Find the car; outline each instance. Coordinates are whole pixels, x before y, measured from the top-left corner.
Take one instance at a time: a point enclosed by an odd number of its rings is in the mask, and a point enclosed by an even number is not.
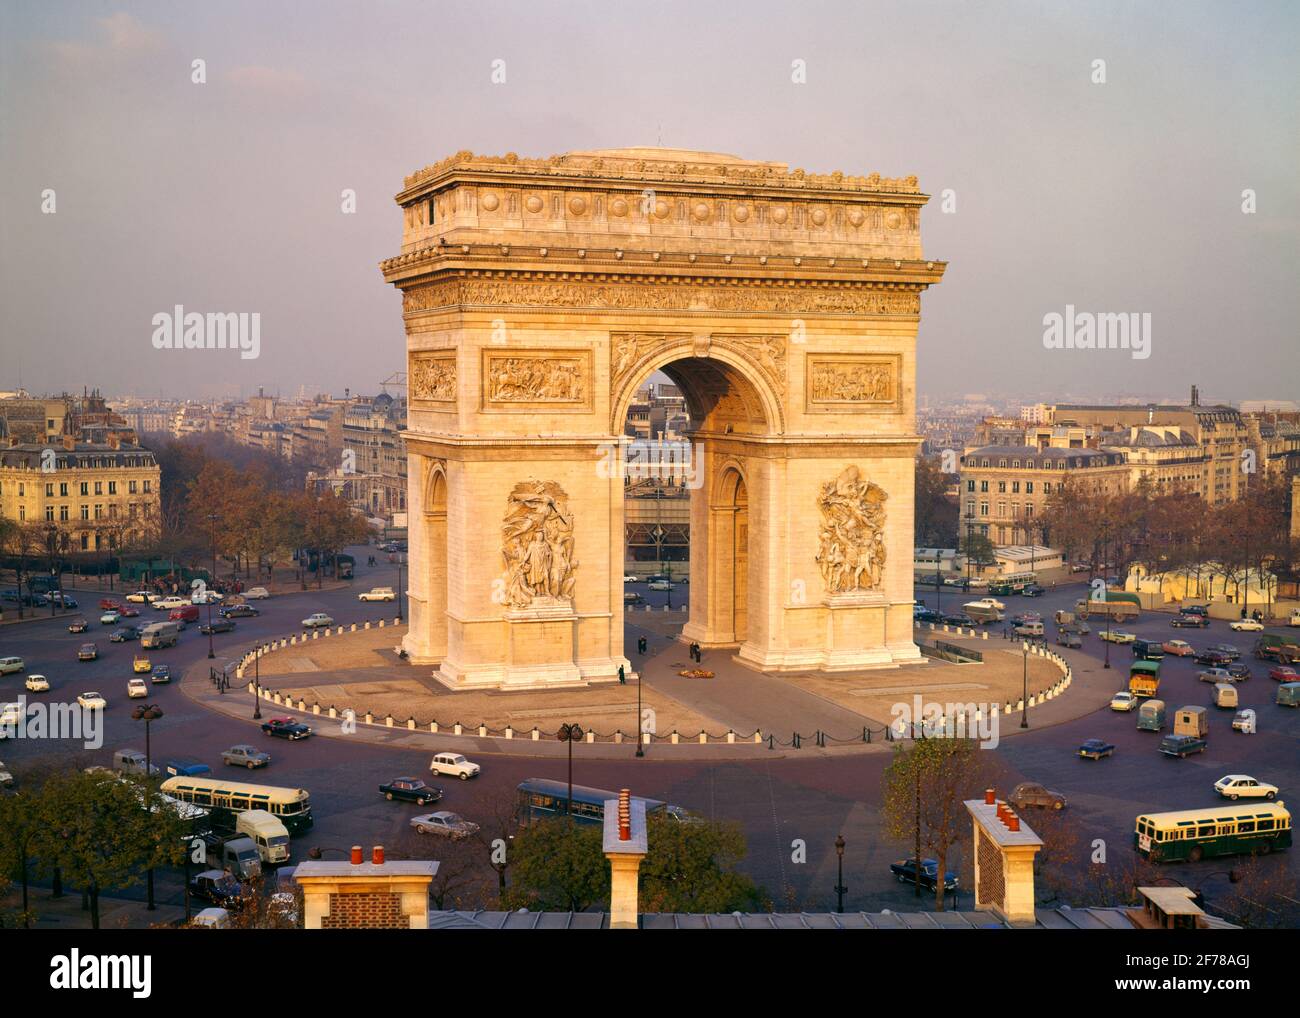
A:
[[[1179,608],[1180,614],[1193,615],[1204,617],[1208,617],[1208,607],[1205,605],[1186,605]]]
[[[146,590],[138,590],[126,596],[125,601],[133,603],[150,604],[158,595]]]
[[[241,766],[251,770],[269,765],[271,761],[271,756],[251,745],[245,744],[237,744],[222,752],[221,757],[224,764],[235,766]]]
[[[79,661],[92,661],[97,660],[98,656],[97,644],[91,642],[80,645],[77,655]]]
[[[380,785],[379,790],[388,801],[400,800],[414,802],[422,806],[431,804],[440,800],[442,796],[442,789],[425,784],[422,780],[412,777],[399,777],[386,784]]]
[[[1171,626],[1177,628],[1208,628],[1210,621],[1207,617],[1201,615],[1189,614],[1180,614],[1174,616],[1170,622]]]
[[[1139,699],[1127,690],[1122,690],[1115,693],[1110,700],[1109,705],[1111,710],[1125,712],[1133,710],[1139,706]]]
[[[267,599],[271,596],[266,587],[256,586],[247,590],[243,595],[246,600],[256,600]]]
[[[68,633],[79,634],[84,633],[88,626],[87,621],[83,618],[79,617],[71,621],[67,627]]]
[[[115,611],[120,609],[121,605],[119,601],[114,598],[103,598],[98,603],[99,608],[103,611]]]
[[[900,883],[906,884],[919,882],[919,886],[934,891],[938,882],[938,862],[933,859],[921,859],[919,876],[914,858],[891,863],[890,870],[897,878]],[[950,871],[945,871],[943,877],[944,891],[956,890],[958,886],[958,879],[956,874]]]
[[[148,696],[148,687],[144,680],[137,678],[133,678],[128,681],[128,698],[143,698]]]
[[[140,614],[139,610],[129,605],[123,605],[118,611],[121,618],[138,618]]]
[[[224,618],[257,617],[261,614],[258,609],[246,604],[237,604],[224,607],[219,610],[219,614]]]
[[[99,693],[95,691],[89,691],[78,695],[77,700],[78,705],[87,710],[102,710],[106,708],[107,704],[106,699]]]
[[[458,814],[446,810],[412,817],[409,824],[420,834],[435,834],[458,840],[469,837],[478,832],[479,825],[466,820]]]
[[[1032,782],[1022,782],[1015,787],[1008,799],[1018,811],[1030,807],[1049,808],[1055,810],[1061,810],[1067,806],[1067,799],[1063,794],[1047,789],[1043,785]]]
[[[146,674],[150,673],[152,667],[150,658],[147,655],[139,654],[133,657],[132,668],[134,674]]]
[[[1099,760],[1104,757],[1113,755],[1115,746],[1100,739],[1089,739],[1081,744],[1078,751],[1079,757]]]
[[[313,614],[302,620],[301,625],[305,628],[309,628],[328,627],[334,625],[334,619],[326,613],[319,612]]]
[[[21,672],[25,670],[25,664],[22,658],[14,656],[0,658],[0,675]]]
[[[172,674],[170,666],[166,664],[159,664],[153,668],[151,675],[151,682],[155,684],[167,684],[171,682],[172,678]]]
[[[633,583],[640,582],[638,577],[631,575],[626,575],[622,578],[624,583]]]
[[[1277,786],[1255,779],[1249,775],[1231,774],[1223,777],[1214,783],[1213,788],[1221,796],[1235,801],[1240,798],[1262,798],[1272,801],[1280,791]]]
[[[979,625],[971,618],[963,613],[945,613],[940,616],[941,623],[945,625],[974,629]]]
[[[1235,681],[1232,675],[1228,672],[1226,668],[1212,667],[1198,673],[1198,680],[1202,682],[1219,683],[1223,682],[1230,683]]]
[[[1191,645],[1181,640],[1169,640],[1162,643],[1162,648],[1167,655],[1182,657],[1195,656],[1195,651]]]
[[[42,692],[49,691],[50,687],[49,680],[42,674],[29,674],[26,678],[24,683],[26,691],[35,692]]]
[[[1257,731],[1257,718],[1256,713],[1253,709],[1247,708],[1238,711],[1234,717],[1232,724],[1232,730],[1246,734],[1255,734]]]
[[[942,615],[937,611],[927,607],[921,607],[920,610],[914,610],[914,621],[925,623],[936,623],[941,621]]]
[[[1300,674],[1294,667],[1282,665],[1271,667],[1268,676],[1269,678],[1282,683],[1287,683],[1300,681]]]
[[[14,779],[11,773],[7,771],[2,761],[0,761],[0,787],[11,787],[14,783]]]
[[[204,635],[209,635],[230,632],[234,630],[236,626],[235,622],[227,618],[219,618],[210,623],[206,623],[200,626],[200,633]]]
[[[116,643],[127,642],[139,639],[139,630],[132,626],[126,626],[114,630],[110,633],[109,640]]]
[[[1014,625],[1023,625],[1031,623],[1037,623],[1042,621],[1042,617],[1041,613],[1035,611],[1029,610],[1017,614],[1009,620]]]
[[[1218,667],[1223,667],[1232,662],[1232,658],[1226,654],[1213,648],[1207,648],[1194,656],[1194,661],[1199,664],[1203,664]]]
[[[194,777],[212,774],[211,768],[206,764],[191,758],[180,757],[167,760],[162,771],[169,777],[181,776],[188,777]]]
[[[1063,629],[1058,632],[1057,643],[1064,647],[1076,649],[1081,649],[1083,644],[1082,637],[1072,630],[1067,629]]]
[[[26,711],[24,705],[16,702],[0,703],[0,739],[8,736],[8,730],[24,723]]]
[[[648,589],[652,591],[671,591],[674,586],[672,582],[667,580],[656,580],[648,584]]]
[[[1220,653],[1226,656],[1230,660],[1236,661],[1241,655],[1240,651],[1235,645],[1224,643],[1212,645],[1209,649]]]
[[[105,612],[101,615],[99,620],[102,625],[115,625],[122,619],[119,611],[115,610],[110,610]]]
[[[1202,738],[1189,735],[1178,734],[1165,736],[1160,743],[1159,750],[1162,754],[1179,758],[1183,758],[1194,753],[1204,753],[1207,747],[1206,741]]]
[[[247,900],[243,885],[231,874],[223,870],[211,869],[196,874],[190,881],[189,888],[191,896],[206,900],[226,909],[241,909]]]
[[[175,595],[158,599],[152,602],[152,607],[158,611],[169,611],[184,607],[190,606],[191,602],[187,599]]]
[[[429,770],[441,776],[452,776],[465,780],[479,776],[481,769],[480,765],[472,762],[462,755],[448,752],[436,754],[433,758]]]
[[[396,594],[392,587],[375,587],[368,591],[357,594],[358,600],[362,602],[370,602],[375,601],[390,602],[395,600]]]
[[[623,596],[624,602],[626,604],[634,604],[642,602],[644,600],[641,594],[637,592],[625,592]]]
[[[1039,585],[1031,584],[1025,587],[1022,591],[1022,595],[1026,597],[1039,597],[1047,594],[1047,589]]]
[[[297,721],[291,717],[280,717],[270,719],[261,726],[262,732],[270,736],[287,738],[292,741],[304,739],[312,735],[312,729],[308,726]]]
[[[1109,630],[1103,629],[1099,631],[1099,635],[1102,640],[1116,644],[1129,644],[1135,641],[1136,637],[1133,633],[1127,631],[1114,629]]]
[[[1251,618],[1235,620],[1230,623],[1230,629],[1234,631],[1244,632],[1251,631],[1261,631],[1265,628],[1262,622]]]
[[[1252,673],[1249,668],[1244,662],[1237,661],[1229,664],[1227,670],[1234,681],[1245,681],[1251,678]]]

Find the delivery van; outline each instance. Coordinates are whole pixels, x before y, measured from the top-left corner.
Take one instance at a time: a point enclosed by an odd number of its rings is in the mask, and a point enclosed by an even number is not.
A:
[[[1198,706],[1185,706],[1177,709],[1175,716],[1173,734],[1178,735],[1187,735],[1202,738],[1208,735],[1208,717],[1206,708]]]
[[[247,836],[226,840],[222,846],[221,864],[238,879],[243,880],[260,876],[262,867],[259,852],[254,842]]]
[[[1291,682],[1279,685],[1276,696],[1275,703],[1279,705],[1294,707],[1300,707],[1300,682]]]
[[[180,625],[173,621],[155,623],[145,626],[141,632],[140,641],[141,647],[145,649],[154,649],[175,646],[179,640]]]
[[[1213,693],[1213,701],[1216,707],[1223,709],[1236,709],[1238,705],[1238,696],[1236,686],[1231,683],[1215,683]]]
[[[244,835],[253,842],[263,863],[278,863],[287,861],[290,857],[290,838],[288,830],[280,820],[267,810],[248,810],[238,814],[235,827],[236,833]]]
[[[1143,703],[1139,708],[1136,726],[1138,730],[1163,732],[1166,721],[1166,706],[1163,700],[1151,699]]]

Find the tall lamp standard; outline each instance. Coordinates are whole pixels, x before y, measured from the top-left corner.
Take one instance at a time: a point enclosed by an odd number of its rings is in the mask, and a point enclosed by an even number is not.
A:
[[[568,755],[568,796],[566,806],[566,812],[572,824],[573,757],[572,748],[574,742],[581,741],[585,734],[583,730],[579,725],[571,723],[561,725],[557,734],[557,739],[567,743]]]
[[[205,592],[205,600],[207,609],[208,633],[209,641],[208,655],[209,660],[215,658],[215,654],[213,640],[212,615],[212,597],[210,592]]]
[[[843,875],[843,860],[846,843],[841,833],[835,840],[835,847],[837,855],[838,878],[835,890],[837,897],[837,914],[844,914],[844,896],[847,890],[844,884]]]
[[[150,704],[137,706],[131,713],[132,719],[144,721],[146,733],[146,766],[145,775],[147,780],[152,774],[150,725],[152,721],[162,718],[165,714],[160,707]],[[147,910],[156,910],[154,887],[154,869],[151,865],[147,873]]]
[[[1022,677],[1022,716],[1020,726],[1021,729],[1027,729],[1029,726],[1027,718],[1027,664],[1029,645],[1028,641],[1022,641],[1023,664]]]
[[[255,649],[255,696],[253,718],[255,720],[261,720],[260,703],[260,658],[263,647],[260,643]]]
[[[967,511],[966,518],[966,582],[965,589],[969,591],[971,578],[970,572],[971,562],[971,550],[970,546],[974,521],[974,516],[973,511]]]
[[[642,704],[642,679],[644,670],[638,672],[637,679],[637,714],[636,737],[636,747],[635,756],[642,759],[645,755],[643,747],[644,739],[644,734],[642,730],[643,721]]]
[[[397,572],[398,576],[397,585],[397,621],[400,623],[403,619],[403,583],[402,579],[403,573],[404,557],[402,553],[398,551],[397,556]]]

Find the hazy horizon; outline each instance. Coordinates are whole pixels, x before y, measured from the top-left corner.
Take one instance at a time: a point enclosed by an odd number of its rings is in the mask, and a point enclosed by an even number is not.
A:
[[[654,144],[728,152],[823,172],[916,174],[931,199],[921,218],[926,256],[950,262],[946,280],[923,296],[917,391],[934,402],[977,391],[996,396],[1083,392],[1105,400],[1200,390],[1206,403],[1300,396],[1300,187],[1298,183],[1300,6],[1281,3],[1030,4],[874,3],[753,4],[743,9],[671,2],[643,10],[599,4],[416,3],[14,4],[0,6],[4,197],[0,198],[0,288],[5,308],[0,387],[200,398],[280,391],[378,392],[383,378],[406,368],[399,296],[377,267],[400,248],[401,212],[392,200],[405,175],[458,150],[543,156],[570,150]],[[245,360],[230,351],[158,351],[150,343],[153,315],[179,304],[193,310],[261,313],[261,356]],[[1151,314],[1151,353],[1045,349],[1044,315],[1079,312]],[[339,212],[342,189],[356,190],[357,214]],[[807,84],[791,83],[791,61],[806,60]],[[490,82],[493,60],[506,61],[507,83]],[[191,83],[194,59],[206,61],[206,84]],[[1092,83],[1093,60],[1106,60],[1106,84]],[[44,190],[55,191],[57,213],[42,213]],[[956,212],[941,209],[944,191],[955,192]],[[1257,211],[1241,211],[1249,188]]]

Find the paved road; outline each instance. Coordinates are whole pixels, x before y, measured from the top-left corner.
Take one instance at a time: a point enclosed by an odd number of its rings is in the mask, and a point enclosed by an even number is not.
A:
[[[826,909],[833,905],[835,835],[844,834],[848,908],[915,908],[911,893],[890,880],[887,865],[907,851],[883,838],[878,813],[886,755],[787,755],[726,763],[669,761],[656,751],[637,761],[629,744],[627,760],[586,760],[578,747],[574,780],[604,788],[627,788],[742,824],[750,847],[745,866],[783,908]],[[1129,853],[1133,818],[1138,812],[1215,804],[1211,783],[1225,772],[1250,773],[1290,789],[1300,787],[1300,712],[1272,705],[1273,683],[1260,673],[1240,687],[1244,704],[1260,710],[1261,734],[1248,737],[1230,732],[1231,712],[1212,712],[1209,753],[1179,762],[1157,754],[1157,735],[1135,731],[1135,717],[1099,709],[1081,718],[1016,734],[993,751],[1001,790],[1029,777],[1065,793],[1087,839],[1104,838],[1113,853]],[[228,744],[249,740],[276,756],[265,780],[310,788],[318,821],[315,830],[295,842],[296,856],[313,844],[336,847],[382,843],[394,852],[428,857],[436,851],[405,825],[418,807],[385,802],[376,785],[400,774],[426,774],[428,751],[328,738],[290,744],[264,737],[255,728],[196,706],[176,687],[152,690],[167,716],[153,725],[153,759],[182,755],[213,761]],[[105,626],[98,663],[77,664],[75,646],[84,639],[67,633],[62,624],[44,622],[0,629],[0,654],[17,654],[52,680],[51,698],[66,700],[95,687],[109,696],[104,747],[91,753],[66,743],[14,741],[0,744],[0,757],[17,773],[39,762],[106,764],[114,748],[145,745],[141,724],[130,720],[125,690],[134,644],[109,645]],[[240,622],[236,633],[216,637],[217,664],[252,636],[286,635],[311,611],[327,611],[343,624],[378,617],[377,607],[358,604],[355,591],[397,581],[387,562],[373,570],[360,564],[352,590],[297,593],[263,602],[264,616]],[[527,776],[564,778],[564,761],[485,756],[485,775],[474,783],[446,782],[444,806],[473,818]],[[1171,706],[1207,703],[1208,695],[1191,662],[1166,659],[1161,695]],[[1248,650],[1254,636],[1231,634],[1221,621],[1206,630],[1170,631],[1167,615],[1150,614],[1130,629],[1143,636],[1176,634],[1194,644],[1228,641]],[[1172,877],[1203,886],[1211,900],[1224,888],[1225,861],[1171,867]],[[180,670],[207,657],[207,639],[192,628],[177,647],[157,654]],[[1056,608],[1071,605],[1083,588],[1075,585],[1039,599],[1005,598],[1014,612],[1030,606],[1048,618]],[[1116,756],[1100,763],[1081,762],[1072,751],[1092,735],[1108,738],[1119,746]],[[1115,689],[1124,686],[1130,649],[1111,647]],[[165,875],[159,883],[162,900],[180,901],[179,875]],[[1295,876],[1300,850],[1264,861]],[[1083,649],[1099,669],[1103,645],[1093,633]],[[21,692],[21,676],[0,678],[0,694]],[[969,598],[945,591],[945,608]],[[99,595],[87,590],[80,603],[92,607]],[[917,594],[933,603],[933,588]]]

